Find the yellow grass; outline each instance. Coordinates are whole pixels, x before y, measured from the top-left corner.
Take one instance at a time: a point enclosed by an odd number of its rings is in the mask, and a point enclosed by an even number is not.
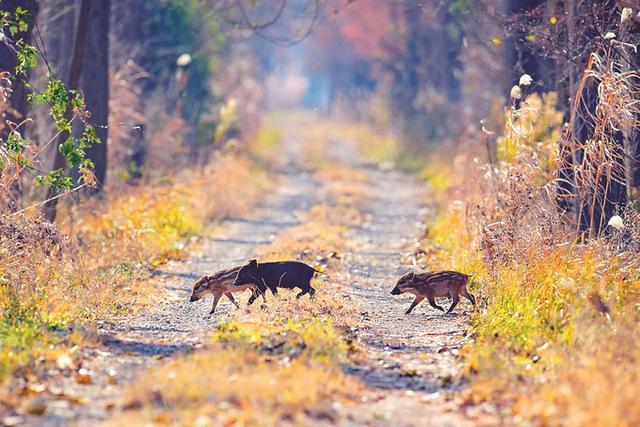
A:
[[[640,259],[635,253],[619,252],[605,240],[593,240],[587,245],[578,245],[572,242],[570,233],[554,220],[556,214],[553,207],[546,208],[540,197],[531,208],[523,209],[541,179],[539,172],[531,172],[517,160],[499,163],[495,174],[490,174],[465,153],[430,177],[437,180],[442,173],[452,177],[450,185],[438,193],[438,215],[431,222],[423,248],[427,255],[421,261],[426,268],[453,268],[474,274],[474,287],[479,296],[480,308],[472,317],[473,338],[462,351],[466,361],[466,372],[473,381],[461,398],[469,404],[491,401],[516,422],[535,425],[612,426],[631,426],[640,423],[640,406],[634,402],[640,370],[638,363],[640,344]],[[529,147],[539,149],[545,145],[527,144],[518,155],[550,164],[543,152],[536,154]],[[551,113],[539,117],[557,117]]]
[[[321,193],[331,198],[331,202],[321,203],[311,208],[303,217],[300,224],[283,230],[274,241],[258,249],[259,260],[298,259],[325,269],[327,274],[315,279],[312,284],[318,291],[313,299],[306,296],[296,300],[295,292],[283,289],[275,296],[269,296],[268,308],[261,310],[255,305],[246,312],[238,311],[222,322],[213,335],[210,347],[194,354],[171,362],[151,372],[127,390],[125,406],[131,408],[119,414],[113,423],[153,421],[160,424],[183,424],[204,423],[236,425],[280,425],[287,422],[296,425],[311,425],[320,421],[335,422],[335,407],[353,403],[362,387],[357,380],[342,373],[341,365],[359,354],[358,349],[342,331],[354,323],[356,307],[338,297],[338,285],[332,278],[341,268],[340,253],[350,247],[344,218],[352,218],[354,222],[363,214],[357,209],[366,192],[361,186],[365,179],[341,166],[321,162],[316,176],[322,183]],[[331,187],[337,182],[345,183],[344,192],[337,191],[341,186]]]
[[[554,109],[555,94],[531,95],[523,105],[519,116],[506,117],[505,135],[497,137],[498,164],[485,167],[487,134],[467,135],[456,155],[450,146],[434,147],[429,154],[415,157],[422,166],[415,168],[430,186],[437,213],[428,219],[428,227],[418,262],[424,269],[456,269],[473,275],[473,292],[478,295],[479,308],[472,316],[472,338],[460,352],[465,360],[465,373],[471,380],[469,387],[458,394],[458,402],[464,406],[490,402],[511,421],[526,425],[627,426],[640,425],[640,407],[637,403],[637,384],[640,373],[640,258],[634,252],[619,252],[605,239],[591,241],[588,245],[574,244],[570,230],[561,221],[553,204],[548,202],[541,187],[553,177],[557,142],[561,134],[562,115]],[[360,138],[362,152],[377,163],[401,163],[403,147],[394,146],[382,136],[361,129],[353,132]],[[489,413],[491,423],[496,423],[495,414]]]
[[[268,184],[265,173],[261,172],[248,160],[235,156],[226,156],[201,174],[189,172],[175,178],[149,184],[143,188],[131,188],[117,194],[107,191],[102,199],[61,211],[61,227],[70,237],[70,244],[57,255],[48,256],[46,250],[35,242],[28,242],[26,249],[14,250],[7,241],[0,250],[0,368],[0,380],[20,367],[46,368],[51,362],[40,357],[50,345],[71,346],[74,342],[56,331],[80,326],[95,319],[124,313],[145,302],[152,286],[147,280],[146,265],[179,255],[190,237],[202,231],[206,223],[245,210],[258,199]]]
[[[124,399],[128,407],[145,409],[134,411],[126,411],[111,421],[110,425],[135,424],[150,421],[163,425],[256,425],[273,426],[285,423],[310,425],[313,420],[332,419],[334,410],[333,405],[355,400],[359,387],[332,364],[310,363],[304,358],[276,358],[266,361],[264,355],[255,352],[221,347],[215,347],[169,363],[137,381],[128,391]]]

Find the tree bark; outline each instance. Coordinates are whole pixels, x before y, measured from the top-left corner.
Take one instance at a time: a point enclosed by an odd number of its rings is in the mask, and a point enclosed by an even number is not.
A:
[[[29,109],[27,99],[27,90],[22,78],[16,78],[12,83],[12,88],[13,92],[10,100],[11,106],[11,110],[7,112],[7,117],[4,119],[18,124],[25,120],[28,116]],[[27,31],[19,35],[27,44],[31,44],[32,30],[33,26],[36,21],[39,8],[36,0],[4,0],[1,5],[2,9],[12,11],[19,7],[30,12],[26,19],[29,27]],[[10,72],[13,76],[17,61],[16,55],[12,54],[6,46],[0,44],[0,70]],[[0,140],[6,140],[9,133],[9,128],[0,128]],[[24,128],[21,128],[21,133],[24,133]]]
[[[19,133],[24,134],[31,131],[28,121],[30,111],[27,96],[28,91],[25,85],[25,77],[18,77],[12,80],[12,94],[10,100],[10,107],[4,118],[0,118],[3,122],[0,126],[0,141],[6,141],[10,133],[11,129],[6,122],[11,122],[19,126]],[[19,7],[30,12],[26,19],[28,26],[27,32],[19,34],[26,44],[31,44],[32,30],[37,18],[39,8],[36,0],[6,0],[0,5],[5,10],[13,11]],[[17,64],[17,57],[5,46],[0,43],[0,71],[7,71],[14,75],[14,71]],[[22,193],[22,177],[18,176],[12,184],[10,191],[8,208],[13,211],[18,209],[18,201]]]
[[[95,144],[86,150],[87,158],[93,162],[97,186],[92,190],[99,192],[104,186],[106,179],[108,156],[108,143],[109,89],[109,42],[110,0],[101,0],[92,4],[89,20],[91,29],[86,36],[86,48],[84,53],[81,67],[82,71],[80,79],[79,88],[84,96],[86,107],[92,113],[89,121],[95,128],[96,134],[102,143]]]
[[[69,75],[66,85],[70,89],[78,87],[82,71],[82,65],[84,56],[86,36],[89,28],[89,24],[92,0],[82,0],[76,27],[74,46]],[[46,220],[53,222],[56,216],[58,199],[56,196],[58,192],[57,188],[49,186],[42,212]],[[58,147],[71,135],[67,132],[61,132],[54,144],[55,155],[52,170],[65,169],[66,165],[66,159],[60,151]],[[72,115],[70,107],[66,116],[71,121]]]
[[[553,68],[551,61],[535,53],[534,47],[526,38],[527,34],[525,30],[527,23],[519,21],[529,15],[537,13],[544,14],[542,7],[546,2],[542,0],[507,0],[506,12],[511,22],[509,30],[510,34],[506,41],[506,75],[509,79],[505,83],[505,93],[509,93],[512,86],[518,83],[520,76],[527,73],[533,77],[534,83],[531,90],[541,93],[554,89],[551,79]]]

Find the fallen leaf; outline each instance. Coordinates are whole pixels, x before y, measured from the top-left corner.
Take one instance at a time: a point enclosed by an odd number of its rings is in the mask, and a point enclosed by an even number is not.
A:
[[[75,378],[76,382],[80,384],[91,384],[92,382],[92,376],[90,371],[84,368],[82,368],[76,373]]]
[[[24,412],[30,415],[43,415],[47,408],[46,401],[43,397],[39,397],[34,399],[27,403],[26,407],[24,408]]]

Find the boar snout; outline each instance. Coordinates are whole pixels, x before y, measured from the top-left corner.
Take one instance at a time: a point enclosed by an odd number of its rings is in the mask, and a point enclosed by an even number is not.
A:
[[[200,299],[196,296],[192,294],[189,300],[189,302],[194,302],[199,300]]]
[[[398,295],[402,293],[402,292],[397,285],[390,291],[391,295]]]

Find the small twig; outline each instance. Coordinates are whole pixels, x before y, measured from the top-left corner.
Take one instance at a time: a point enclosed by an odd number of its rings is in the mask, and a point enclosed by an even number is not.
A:
[[[50,201],[55,200],[67,195],[75,192],[88,185],[86,182],[78,186],[65,192],[60,194],[27,207],[19,211],[12,213],[11,216],[14,216],[23,213],[28,210],[38,207],[45,204]]]

